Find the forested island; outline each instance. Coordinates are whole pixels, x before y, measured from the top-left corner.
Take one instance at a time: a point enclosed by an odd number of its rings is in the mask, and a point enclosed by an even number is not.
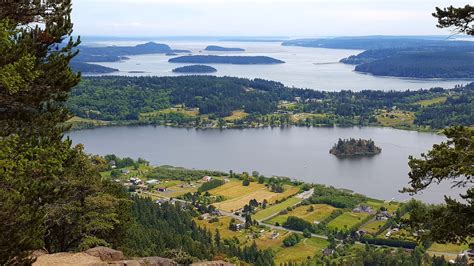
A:
[[[176,68],[172,70],[172,72],[179,73],[211,73],[218,72],[216,71],[218,70],[213,67],[205,65],[188,65],[190,66],[185,66]]]
[[[301,126],[383,126],[414,130],[435,130],[454,125],[474,126],[474,117],[472,113],[474,106],[474,83],[450,89],[436,88],[412,91],[363,91],[359,92],[349,91],[331,92],[289,88],[278,82],[256,79],[252,80],[240,78],[205,76],[181,76],[179,77],[88,77],[75,87],[67,104],[73,114],[81,119],[81,127],[94,127],[100,125],[150,124],[182,127],[209,128],[243,128],[292,125]]]
[[[286,62],[277,59],[266,56],[228,56],[206,55],[190,55],[186,56],[182,56],[169,59],[168,61],[172,63],[204,63],[227,64],[237,64],[241,65],[264,64],[281,64]]]
[[[462,47],[438,47],[408,48],[369,50],[361,53],[341,60],[343,63],[356,65],[355,71],[372,74],[378,76],[389,76],[415,78],[461,78],[472,79],[474,76],[474,45],[470,47],[460,46]]]
[[[245,49],[239,48],[225,47],[213,45],[209,45],[203,50],[208,51],[213,51],[230,52],[234,51],[236,52],[240,52],[245,51]]]
[[[148,54],[169,54],[188,53],[191,51],[185,50],[175,50],[166,44],[162,44],[151,42],[146,43],[133,46],[107,46],[103,47],[87,46],[80,46],[77,48],[81,52],[71,61],[70,65],[74,71],[86,73],[98,73],[102,74],[115,72],[119,70],[102,66],[92,63],[95,62],[115,62],[128,59],[128,57],[126,56]]]
[[[474,73],[474,42],[468,41],[448,41],[444,38],[438,37],[424,37],[372,36],[365,37],[347,37],[316,39],[307,39],[291,40],[283,43],[282,45],[289,46],[297,46],[342,49],[361,49],[367,51],[339,60],[343,63],[355,65],[355,71],[363,73],[367,73],[378,76],[387,76],[413,78],[442,78],[473,79]]]
[[[337,143],[331,148],[329,152],[334,155],[338,157],[349,157],[370,156],[375,155],[381,153],[382,149],[380,147],[376,146],[373,140],[359,139],[349,138],[351,139],[339,139]]]

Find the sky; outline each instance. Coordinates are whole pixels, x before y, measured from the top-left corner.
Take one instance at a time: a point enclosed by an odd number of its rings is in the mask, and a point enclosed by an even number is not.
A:
[[[448,5],[463,6],[471,1],[445,0],[271,0],[111,0],[73,0],[73,19],[75,30],[74,34],[86,36],[120,36],[124,37],[163,36],[275,36],[300,37],[345,36],[380,35],[450,35],[449,30],[436,28],[436,19],[431,16],[436,6],[444,7]]]

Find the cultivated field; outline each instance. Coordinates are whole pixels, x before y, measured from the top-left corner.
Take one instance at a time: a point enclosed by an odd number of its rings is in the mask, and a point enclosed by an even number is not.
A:
[[[382,226],[387,222],[385,221],[379,221],[375,220],[371,222],[370,222],[359,228],[361,230],[363,230],[367,232],[368,233],[373,234],[377,233]]]
[[[397,202],[389,202],[389,203],[374,201],[368,201],[363,203],[362,204],[362,205],[366,205],[370,207],[375,211],[379,210],[382,206],[386,208],[388,212],[393,213],[397,210],[400,204]]]
[[[207,229],[214,234],[216,230],[217,229],[218,229],[221,236],[221,238],[226,239],[236,237],[241,241],[245,239],[245,237],[244,233],[230,230],[229,228],[230,220],[233,218],[226,216],[221,216],[220,218],[219,216],[219,221],[214,223],[209,223],[209,220],[203,220],[195,219],[195,221],[199,226]]]
[[[269,220],[270,223],[273,224],[279,223],[281,225],[286,221],[289,216],[295,216],[305,220],[313,224],[316,221],[322,221],[332,213],[336,208],[326,204],[314,204],[312,205],[304,206],[300,206],[291,211],[287,212],[289,214],[279,215]],[[312,211],[310,211],[310,206],[314,207]]]
[[[338,228],[339,229],[349,229],[353,226],[360,222],[370,214],[364,213],[345,212],[330,222],[328,223],[328,227],[332,229]]]
[[[228,200],[214,204],[217,208],[222,210],[231,212],[240,209],[251,200],[256,199],[259,203],[266,199],[270,204],[276,201],[289,196],[295,194],[299,191],[299,187],[294,187],[286,186],[284,193],[275,193],[270,191],[265,185],[256,183],[257,182],[251,182],[249,186],[243,186],[241,180],[232,180],[222,186],[216,188],[209,191],[212,195],[219,195],[223,196]]]
[[[296,245],[292,247],[286,248],[280,249],[282,250],[277,251],[275,259],[276,265],[280,263],[292,261],[290,262],[301,262],[306,260],[308,256],[312,257],[317,254],[320,254],[324,248],[326,248],[328,244],[326,240],[318,238],[312,238],[300,240],[302,241]]]
[[[258,212],[254,215],[253,214],[253,218],[257,220],[261,220],[266,218],[274,214],[276,214],[283,210],[300,202],[302,200],[297,198],[293,197],[281,203],[270,206]]]

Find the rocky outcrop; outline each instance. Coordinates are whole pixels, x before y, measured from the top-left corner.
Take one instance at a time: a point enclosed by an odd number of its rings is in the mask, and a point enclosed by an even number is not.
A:
[[[128,259],[124,259],[124,254],[120,251],[105,247],[97,247],[78,253],[61,253],[47,254],[44,252],[36,252],[32,254],[37,258],[33,266],[67,266],[71,265],[84,266],[178,266],[178,263],[170,259],[159,257],[149,257]],[[222,261],[209,261],[207,262],[200,262],[191,264],[195,266],[232,266],[233,264]]]
[[[85,251],[84,253],[95,257],[99,257],[102,261],[116,261],[123,260],[124,258],[123,253],[120,251],[105,247],[96,247]]]

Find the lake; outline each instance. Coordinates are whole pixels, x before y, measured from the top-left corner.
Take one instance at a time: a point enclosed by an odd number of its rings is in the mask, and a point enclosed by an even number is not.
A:
[[[168,44],[174,49],[182,49],[191,50],[193,54],[243,55],[247,56],[264,55],[285,61],[285,64],[269,65],[240,65],[218,64],[206,64],[218,69],[214,75],[221,76],[232,76],[246,78],[260,78],[282,82],[283,84],[300,88],[308,88],[318,90],[334,91],[348,89],[357,91],[366,89],[379,90],[398,90],[415,89],[438,87],[451,88],[458,84],[466,84],[470,82],[466,80],[413,79],[409,79],[389,77],[380,77],[354,72],[354,66],[339,63],[340,59],[363,52],[359,50],[347,50],[283,46],[278,42],[221,42],[199,41],[168,41],[160,40],[155,42]],[[161,54],[130,56],[129,60],[115,62],[99,63],[99,64],[121,70],[109,75],[119,75],[138,76],[142,75],[165,76],[175,76],[184,74],[173,73],[172,69],[190,64],[174,63],[168,63],[169,56]],[[227,47],[236,47],[245,49],[245,52],[208,52],[203,49],[209,45],[217,45]],[[116,42],[102,42],[101,45],[135,45],[144,42]],[[130,73],[144,71],[145,73]]]
[[[144,158],[150,161],[152,165],[169,165],[200,169],[208,169],[226,171],[257,171],[265,175],[287,176],[308,182],[324,184],[350,189],[375,198],[403,200],[410,198],[408,194],[402,194],[397,191],[407,185],[409,168],[407,164],[409,155],[417,155],[426,151],[434,144],[446,139],[442,136],[430,133],[424,133],[386,128],[366,127],[338,128],[314,128],[298,127],[247,129],[207,129],[203,130],[165,127],[161,126],[135,126],[131,127],[109,127],[69,132],[68,136],[76,143],[83,143],[90,154],[115,154],[121,157]],[[372,138],[382,149],[382,153],[372,157],[349,159],[339,159],[329,153],[329,150],[338,138]],[[449,188],[449,184],[441,184],[416,197],[427,202],[440,202],[444,194],[456,195],[457,193]]]

